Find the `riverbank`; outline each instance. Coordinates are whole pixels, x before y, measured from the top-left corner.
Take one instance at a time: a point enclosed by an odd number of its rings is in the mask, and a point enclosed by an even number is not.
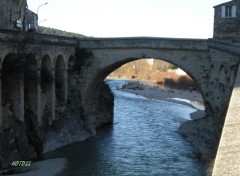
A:
[[[35,162],[30,164],[30,166],[22,167],[18,167],[6,170],[0,172],[0,175],[4,175],[21,176],[51,176],[60,174],[66,166],[67,162],[65,158],[54,158],[56,159],[51,159]]]
[[[118,89],[125,92],[134,94],[142,96],[150,99],[154,99],[166,101],[184,105],[194,108],[196,108],[196,112],[192,113],[191,116],[192,119],[198,119],[204,116],[205,115],[204,110],[205,110],[202,97],[200,93],[200,92],[194,90],[186,89],[176,89],[178,88],[173,89],[156,87],[151,86],[147,85],[144,85],[143,82],[139,83],[138,81],[130,81],[120,87],[118,87]]]

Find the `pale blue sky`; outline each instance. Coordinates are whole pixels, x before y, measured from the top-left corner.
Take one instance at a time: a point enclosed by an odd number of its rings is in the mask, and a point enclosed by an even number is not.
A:
[[[227,0],[28,0],[29,9],[30,9],[36,13],[38,6],[48,1],[48,5],[42,6],[39,10],[39,21],[46,19],[48,20],[43,22],[40,25],[78,33],[89,36],[100,37],[118,37],[141,36],[164,37],[193,38],[211,38],[213,31],[213,21],[214,11],[213,6],[229,1]]]

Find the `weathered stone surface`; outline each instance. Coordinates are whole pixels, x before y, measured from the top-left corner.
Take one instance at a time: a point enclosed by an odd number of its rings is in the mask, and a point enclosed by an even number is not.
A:
[[[29,145],[29,142],[27,137],[26,136],[26,129],[24,124],[18,120],[12,117],[12,119],[9,119],[9,123],[8,127],[1,129],[0,134],[0,165],[1,163],[0,168],[2,168],[10,166],[13,161],[18,160],[27,160],[27,159],[36,157],[33,146]]]
[[[221,131],[222,126],[224,118],[224,115],[222,115],[221,120],[222,118],[222,122],[217,122],[216,119],[221,119],[218,117],[210,117],[208,116],[201,119],[196,120],[188,121],[182,124],[179,129],[179,133],[185,137],[187,141],[191,143],[192,144],[194,148],[194,152],[197,158],[205,161],[209,161],[213,160],[216,155],[218,145],[220,137]]]
[[[99,94],[99,99],[97,103],[98,103],[98,113],[96,117],[96,128],[103,126],[101,125],[109,124],[113,123],[113,118],[114,102],[114,98],[112,93],[108,85],[104,82],[100,85],[99,89],[100,95]]]

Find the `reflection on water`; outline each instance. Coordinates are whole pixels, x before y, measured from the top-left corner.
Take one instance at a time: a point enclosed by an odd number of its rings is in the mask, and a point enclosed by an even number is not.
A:
[[[69,162],[63,174],[69,176],[90,176],[94,175],[99,176],[103,175],[109,176],[113,176],[117,175],[122,176],[140,176],[158,175],[197,176],[204,175],[204,164],[194,159],[192,152],[192,148],[177,132],[178,126],[189,118],[189,114],[195,111],[195,109],[181,105],[157,100],[151,100],[116,90],[116,87],[124,81],[108,81],[115,94],[114,125],[102,128],[98,131],[96,136],[86,141],[65,147],[48,154],[48,157],[66,157]]]

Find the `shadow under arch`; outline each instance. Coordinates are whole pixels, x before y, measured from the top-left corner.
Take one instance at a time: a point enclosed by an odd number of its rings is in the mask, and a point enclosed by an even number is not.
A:
[[[52,83],[53,79],[52,74],[52,70],[53,68],[50,56],[49,55],[45,55],[42,59],[41,66],[41,91],[42,89],[41,96],[41,113],[42,111],[41,120],[42,122],[40,123],[44,126],[46,126],[50,124],[52,120],[52,91],[53,93],[52,87]]]
[[[26,57],[24,64],[24,102],[25,106],[24,109],[26,110],[27,106],[29,108],[32,113],[34,113],[35,116],[37,116],[37,79],[37,61],[34,55],[30,54],[29,53]]]
[[[76,58],[74,56],[70,56],[68,60],[67,66],[68,74],[72,74],[76,69]]]
[[[20,72],[22,65],[20,65],[20,62],[17,55],[12,53],[10,53],[4,57],[2,64],[2,100],[3,120],[3,125],[8,123],[9,118],[15,118],[20,119],[20,80]]]
[[[65,62],[63,56],[59,55],[56,60],[55,71],[55,86],[56,104],[56,116],[59,116],[60,118],[60,114],[61,114],[66,103],[67,87],[67,72]]]

